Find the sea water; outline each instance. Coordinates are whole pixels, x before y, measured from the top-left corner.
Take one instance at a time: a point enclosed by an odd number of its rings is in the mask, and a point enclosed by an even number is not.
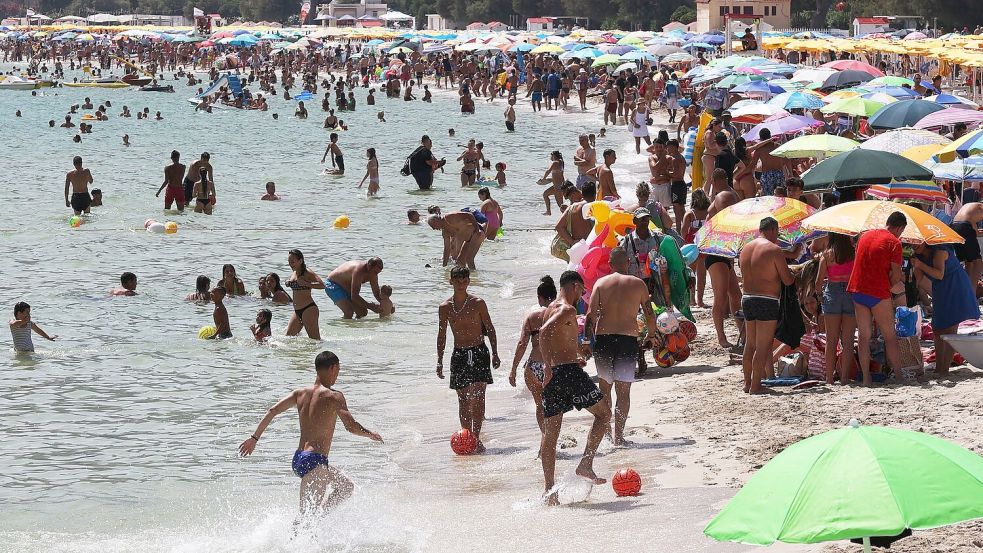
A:
[[[549,510],[537,502],[543,486],[532,401],[522,382],[512,389],[507,378],[522,317],[533,306],[539,276],[557,277],[564,266],[547,254],[556,216],[544,218],[540,179],[553,149],[562,150],[571,180],[577,134],[596,131],[600,115],[532,114],[522,105],[516,133],[504,133],[504,101],[477,99],[477,115],[461,116],[454,97],[438,94],[433,104],[387,99],[377,90],[377,106],[365,105],[365,89],[357,89],[358,111],[339,113],[351,130],[339,133],[348,171],[344,177],[321,176],[321,160],[328,138],[318,100],[308,102],[310,120],[294,119],[295,102],[272,97],[270,112],[222,110],[202,114],[187,103],[193,89],[176,80],[175,95],[124,90],[56,88],[30,92],[0,91],[0,142],[5,160],[0,179],[0,304],[10,317],[15,301],[30,302],[34,321],[59,339],[50,343],[35,335],[36,354],[0,353],[0,551],[448,551],[587,550],[639,544],[639,537],[672,551],[722,550],[698,535],[710,502],[726,497],[727,491],[650,490],[648,496],[617,500],[606,485],[577,507]],[[406,224],[406,210],[439,205],[445,212],[479,204],[475,188],[461,188],[457,158],[469,137],[484,141],[486,158],[507,163],[508,187],[491,191],[505,211],[503,239],[483,244],[469,291],[487,301],[497,331],[503,368],[495,372],[483,436],[490,455],[465,458],[452,455],[447,439],[458,426],[456,395],[435,374],[437,305],[451,294],[438,231]],[[200,273],[219,280],[223,264],[232,263],[251,293],[266,272],[288,278],[287,251],[302,249],[309,268],[323,277],[343,261],[378,256],[386,263],[379,280],[394,287],[395,317],[349,321],[317,290],[322,341],[283,336],[292,306],[274,306],[253,296],[226,299],[234,339],[219,342],[198,340],[197,328],[211,323],[212,306],[184,302]],[[282,414],[264,434],[253,456],[241,460],[235,450],[270,406],[296,387],[313,383],[313,356],[327,348],[337,353],[343,363],[338,383],[356,419],[385,438],[384,446],[337,430],[330,461],[357,482],[354,498],[321,520],[295,525],[299,481],[289,470],[298,435],[295,412]],[[189,165],[204,151],[210,152],[218,194],[214,215],[166,212],[155,194],[174,148]],[[82,156],[105,200],[77,230],[67,224],[72,212],[63,205],[64,177],[75,155]],[[437,173],[434,191],[422,192],[398,171],[423,134],[433,137],[435,156],[448,158],[446,173]],[[58,128],[70,106],[89,96],[95,106],[110,100],[110,121],[93,122],[93,133],[73,144],[74,130]],[[568,480],[582,449],[589,416],[569,415],[566,431],[579,442],[559,455],[558,480]],[[381,166],[381,197],[369,200],[358,188],[367,147],[376,147]],[[273,340],[257,345],[247,329],[261,308],[273,309]],[[110,298],[107,294],[125,270],[138,275],[138,297]],[[164,236],[143,231],[146,218],[177,222],[178,233]],[[122,106],[162,113],[163,121],[118,118]],[[627,152],[620,129],[597,145]],[[259,200],[271,179],[283,201]],[[345,213],[353,222],[348,230],[334,230],[331,221]],[[598,472],[610,475],[618,466],[599,457]]]

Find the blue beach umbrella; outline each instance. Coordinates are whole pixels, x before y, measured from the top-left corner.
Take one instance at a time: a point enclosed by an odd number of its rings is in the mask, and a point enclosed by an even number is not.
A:
[[[797,91],[795,92],[788,92],[780,94],[768,101],[768,104],[778,106],[785,110],[796,109],[817,109],[825,106],[825,103],[818,97],[812,94]]]
[[[620,60],[627,61],[646,61],[655,62],[659,59],[654,56],[646,51],[642,50],[636,50],[622,55]]]
[[[528,52],[535,48],[535,46],[529,43],[521,42],[522,43],[517,43],[512,46],[508,51],[515,52]]]
[[[877,87],[864,86],[871,93],[883,93],[898,99],[912,99],[920,97],[918,93],[911,89],[895,86],[875,86]]]
[[[768,94],[779,94],[785,92],[785,89],[779,86],[763,81],[752,81],[736,86],[730,92],[741,93]]]

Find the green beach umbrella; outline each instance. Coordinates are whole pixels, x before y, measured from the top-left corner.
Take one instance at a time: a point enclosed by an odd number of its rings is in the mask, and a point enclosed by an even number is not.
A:
[[[852,150],[859,146],[859,142],[841,136],[826,134],[817,134],[815,135],[805,135],[791,140],[772,151],[772,155],[789,159],[814,157],[821,158]]]
[[[814,166],[802,175],[805,191],[826,190],[834,188],[890,183],[895,180],[932,180],[932,172],[921,165],[902,156],[888,152],[857,148],[830,157]]]
[[[896,536],[906,529],[929,529],[983,517],[983,457],[950,442],[922,433],[877,426],[862,427],[852,419],[849,426],[814,436],[788,447],[757,472],[703,531],[716,540],[765,545],[778,541],[789,543],[810,543],[863,538],[865,550],[869,551],[869,536]]]
[[[914,86],[914,81],[903,77],[889,75],[889,76],[876,77],[867,83],[866,84],[874,86],[897,86],[899,87],[903,85]]]
[[[839,113],[853,116],[868,117],[880,110],[885,104],[871,100],[859,97],[854,97],[850,98],[844,98],[835,101],[820,109],[821,113]]]
[[[619,56],[614,54],[605,54],[595,59],[591,66],[592,67],[596,67],[606,65],[617,65],[621,63],[621,60]]]

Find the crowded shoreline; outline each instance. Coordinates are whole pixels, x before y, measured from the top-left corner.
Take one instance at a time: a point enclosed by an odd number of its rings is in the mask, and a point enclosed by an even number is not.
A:
[[[474,447],[477,452],[487,447],[493,453],[508,447],[501,438],[493,438],[494,443],[483,443],[485,433],[496,434],[494,417],[487,417],[486,429],[483,432],[485,384],[492,384],[492,378],[500,380],[487,393],[490,408],[501,408],[517,401],[523,403],[524,426],[531,434],[522,437],[523,443],[535,443],[523,451],[533,457],[546,446],[549,450],[560,444],[560,463],[572,471],[580,449],[586,440],[588,453],[578,466],[577,474],[592,479],[598,484],[611,475],[591,473],[589,462],[598,447],[607,468],[614,469],[608,458],[617,460],[618,465],[629,465],[639,472],[647,485],[655,489],[739,485],[749,475],[749,468],[756,468],[788,444],[831,426],[842,426],[847,422],[835,418],[844,414],[825,404],[832,393],[845,411],[855,402],[889,402],[895,404],[894,393],[913,403],[895,412],[901,417],[901,421],[880,415],[876,405],[864,413],[847,413],[846,419],[866,417],[864,424],[896,424],[937,434],[980,451],[969,429],[973,427],[973,419],[946,419],[941,423],[926,424],[937,404],[970,405],[977,394],[975,377],[979,373],[971,368],[954,369],[950,375],[940,374],[935,378],[921,371],[909,375],[899,371],[909,366],[899,366],[887,384],[875,385],[872,393],[866,386],[842,388],[823,386],[838,379],[841,383],[854,378],[849,366],[819,370],[813,367],[811,356],[801,350],[804,367],[797,385],[806,381],[817,387],[793,390],[782,386],[771,388],[773,392],[757,398],[744,395],[742,392],[762,392],[758,380],[774,380],[777,360],[772,359],[772,339],[765,344],[769,351],[763,366],[744,367],[745,377],[736,376],[742,371],[736,367],[755,355],[753,346],[750,351],[734,316],[750,309],[739,301],[714,312],[702,305],[725,306],[717,301],[715,289],[730,295],[729,284],[720,287],[721,278],[726,281],[732,277],[719,266],[711,272],[703,294],[699,295],[700,265],[707,266],[705,255],[720,256],[720,251],[703,249],[693,244],[702,235],[687,230],[705,225],[694,225],[741,201],[756,197],[779,198],[783,194],[813,208],[828,206],[826,197],[820,198],[815,188],[803,188],[799,179],[786,171],[797,172],[816,163],[806,156],[791,164],[773,152],[780,144],[758,131],[759,151],[735,160],[729,176],[726,172],[717,155],[725,150],[735,156],[731,142],[742,136],[734,125],[749,125],[743,121],[734,122],[734,112],[729,119],[724,117],[724,106],[720,107],[720,121],[700,121],[697,113],[690,113],[689,106],[706,104],[711,87],[691,87],[682,76],[693,69],[664,66],[654,70],[648,95],[635,89],[623,72],[605,81],[600,69],[591,68],[591,78],[599,78],[584,100],[590,120],[577,129],[584,134],[557,137],[555,142],[559,158],[543,159],[535,169],[525,169],[516,175],[508,147],[501,147],[490,139],[508,131],[507,122],[523,130],[536,127],[554,118],[540,115],[535,104],[538,96],[548,107],[551,102],[559,102],[565,88],[564,102],[567,102],[566,109],[545,111],[549,115],[557,114],[563,119],[583,119],[585,115],[578,111],[577,98],[569,92],[577,88],[573,85],[582,68],[563,66],[569,74],[540,77],[534,68],[527,72],[533,76],[520,86],[515,69],[509,70],[510,65],[501,66],[507,84],[510,71],[516,76],[516,84],[507,90],[519,88],[510,122],[508,93],[484,103],[489,90],[494,95],[498,94],[489,74],[484,84],[485,95],[463,94],[459,86],[456,90],[437,86],[428,74],[423,78],[434,98],[434,109],[459,110],[465,113],[494,111],[499,122],[492,132],[491,128],[482,136],[473,137],[459,131],[452,137],[449,132],[458,126],[452,116],[440,121],[440,135],[433,134],[439,145],[432,156],[415,158],[417,135],[411,143],[380,149],[387,161],[388,171],[380,178],[379,161],[372,167],[373,151],[364,170],[356,150],[349,151],[344,144],[370,124],[363,118],[357,127],[349,117],[347,130],[340,126],[340,121],[331,121],[332,114],[316,101],[327,90],[332,90],[331,100],[340,100],[338,90],[357,93],[358,110],[368,110],[372,118],[385,107],[384,113],[379,113],[377,124],[412,126],[413,122],[397,118],[403,104],[421,101],[423,97],[417,82],[415,90],[408,91],[409,81],[417,80],[412,71],[405,80],[403,71],[388,82],[397,92],[394,98],[375,100],[384,103],[378,107],[368,106],[362,80],[357,75],[361,72],[353,62],[326,74],[317,67],[304,67],[306,60],[301,54],[289,61],[302,68],[298,75],[304,75],[288,92],[282,88],[283,73],[278,84],[268,78],[277,73],[270,68],[260,71],[260,82],[256,89],[265,91],[270,86],[269,95],[278,101],[272,106],[258,100],[258,110],[271,120],[274,112],[282,119],[317,119],[327,113],[323,134],[317,139],[327,145],[322,158],[320,148],[309,155],[309,164],[323,163],[330,157],[323,179],[344,178],[345,185],[361,194],[360,187],[369,195],[366,201],[382,191],[379,201],[363,202],[359,207],[337,215],[331,226],[342,233],[350,222],[357,226],[371,216],[376,203],[396,201],[404,204],[402,199],[407,186],[428,189],[436,176],[439,179],[434,194],[424,196],[422,200],[412,195],[408,210],[397,209],[397,211],[407,211],[406,220],[398,222],[404,230],[415,232],[418,228],[424,241],[413,235],[418,244],[427,243],[429,248],[443,236],[442,254],[437,259],[426,259],[436,267],[440,263],[458,268],[449,271],[430,271],[430,281],[424,284],[423,297],[411,300],[411,312],[424,313],[423,322],[417,324],[432,325],[437,320],[451,327],[454,353],[442,356],[444,347],[437,331],[431,332],[437,340],[436,360],[430,352],[422,366],[432,367],[431,360],[436,362],[438,375],[441,375],[442,361],[447,360],[451,387],[455,388],[455,355],[469,358],[464,366],[464,385],[467,397],[461,396],[461,413],[455,412],[450,402],[442,404],[438,417],[453,420],[455,414],[460,415],[461,427],[474,437]],[[275,284],[269,273],[258,282],[258,295],[263,304],[292,304],[293,313],[285,324],[283,312],[274,309],[277,319],[271,329],[270,318],[260,310],[254,328],[248,329],[242,323],[242,314],[238,314],[237,323],[231,324],[228,313],[224,313],[223,299],[231,291],[231,295],[252,295],[249,291],[255,288],[252,282],[241,282],[234,268],[222,268],[221,286],[211,289],[209,283],[197,283],[190,301],[206,303],[214,324],[203,327],[198,335],[206,339],[209,334],[219,337],[250,336],[260,343],[279,339],[272,334],[303,335],[319,340],[321,326],[328,318],[360,319],[367,315],[374,320],[376,317],[391,317],[398,322],[407,309],[400,301],[401,282],[389,280],[395,268],[385,253],[371,258],[366,252],[364,260],[338,263],[333,271],[321,264],[319,274],[307,274],[302,250],[289,249],[290,277],[276,275]],[[156,210],[162,200],[168,209],[163,221],[147,221],[145,227],[148,234],[156,233],[155,224],[161,224],[161,233],[169,233],[167,226],[174,218],[181,221],[172,234],[203,230],[180,217],[203,217],[212,214],[212,207],[220,215],[225,199],[220,203],[215,200],[223,192],[221,180],[216,184],[207,155],[192,154],[189,160],[187,151],[184,156],[171,156],[172,163],[166,167],[182,166],[179,175],[175,170],[172,176],[165,168],[163,183],[161,183],[158,194],[166,190],[168,197],[155,200]],[[518,390],[528,387],[534,397],[544,393],[542,380],[548,380],[546,371],[540,379],[533,363],[543,364],[540,370],[574,365],[563,369],[563,374],[576,375],[576,386],[582,389],[574,393],[590,401],[589,407],[605,405],[607,411],[599,408],[594,413],[593,430],[590,427],[591,417],[579,412],[561,431],[558,427],[551,441],[545,440],[541,444],[534,423],[539,426],[539,431],[547,432],[547,420],[556,416],[556,409],[564,410],[564,402],[554,397],[552,407],[549,403],[535,401],[523,392],[516,398],[498,389],[502,381],[509,381],[508,368],[517,366],[523,368],[518,377]],[[525,247],[522,253],[530,256],[512,258],[513,270],[523,281],[513,285],[531,300],[537,295],[542,309],[521,313],[509,312],[507,314],[489,307],[467,292],[467,279],[479,281],[479,286],[490,257],[503,254],[505,247],[495,243],[503,237],[497,232],[503,228],[505,245]],[[754,252],[781,257],[784,266],[786,253],[803,253],[787,246],[783,254],[778,246],[778,235],[756,238],[759,229],[763,235],[780,230],[778,225],[786,223],[776,220],[773,227],[764,217],[760,228],[756,220],[750,232],[752,236],[738,247],[750,256],[746,261],[742,252],[740,265],[734,262],[733,277],[735,286],[739,281],[744,292],[766,300],[776,299],[770,285],[793,278],[780,272],[769,274],[770,268],[779,266],[771,259],[766,266],[751,258]],[[645,274],[646,264],[636,254],[626,255],[626,247],[652,251],[652,240],[657,239],[660,248],[665,245],[669,252],[662,255],[673,260],[690,261],[693,274],[683,271],[676,276],[684,278],[681,289],[666,270],[666,284],[659,282],[659,295],[647,287],[634,305],[624,305],[630,287],[653,279]],[[705,189],[706,207],[695,209],[692,203],[693,193],[689,181],[692,160],[685,160],[687,141],[684,139],[690,128],[706,125],[705,129],[720,125],[724,143],[718,143],[718,154],[707,153],[706,144],[718,140],[717,130],[694,138],[703,142],[705,150],[696,155],[706,164],[711,163],[724,173],[700,170],[699,177],[713,183],[695,188]],[[589,278],[583,265],[578,270],[576,262],[567,273],[560,274],[565,265],[552,259],[546,251],[556,250],[553,232],[531,230],[553,228],[555,224],[558,236],[571,239],[564,251],[573,251],[581,238],[585,248],[599,236],[592,259],[605,259],[610,276],[594,269]],[[87,204],[74,194],[80,194],[90,182],[81,162],[65,177],[65,205],[80,219],[80,231],[91,225],[87,210],[99,212],[94,193]],[[607,345],[606,367],[600,367],[592,360],[587,365],[588,382],[580,378],[579,360],[587,361],[588,356],[577,346],[582,340],[590,341],[591,336],[628,336],[626,325],[630,326],[634,345]],[[841,127],[842,114],[832,117],[817,107],[821,114],[815,123],[808,123],[785,134],[813,135],[810,129],[821,128],[828,133],[833,129],[838,136],[856,138],[861,132],[862,116],[847,116],[846,124]],[[598,199],[624,197],[619,206],[626,208],[607,217],[612,225],[607,228],[611,239],[615,231],[613,230],[615,215],[628,227],[619,234],[628,234],[628,239],[614,240],[613,245],[604,244],[604,226],[589,221],[602,221]],[[439,197],[439,203],[444,203],[444,195],[458,187],[479,194],[472,210],[434,209],[431,200]],[[216,113],[197,113],[217,102],[242,105],[245,98],[232,98],[235,94],[230,88],[220,88],[215,100],[184,106],[195,118],[216,116]],[[761,434],[758,417],[761,416],[760,405],[784,424],[774,426],[775,433],[781,434],[774,442],[765,442],[760,448],[753,444]],[[557,317],[553,324],[577,325],[576,316],[579,309],[593,314],[596,328],[585,325],[585,337],[572,336],[545,324]],[[337,376],[340,355],[319,360],[314,363],[318,380],[328,390]],[[261,174],[250,184],[250,194],[261,197],[260,201],[276,202],[279,197],[277,187],[263,186],[271,178]],[[522,194],[525,221],[541,221],[541,224],[529,224],[527,235],[522,227],[511,227],[512,194]],[[297,476],[327,466],[326,450],[323,461],[318,457],[303,455],[292,464]],[[253,433],[219,446],[233,449],[244,438],[239,452],[247,454],[261,441],[265,423]],[[529,471],[539,469],[538,461],[532,460],[518,479],[526,487],[542,487],[543,474]],[[119,286],[112,295],[131,296],[143,292],[137,288],[137,275],[124,273]],[[670,352],[670,337],[685,334],[680,323],[687,318],[683,312],[691,310],[694,336],[688,336]],[[370,438],[389,438],[381,429],[377,434],[342,415],[346,430]],[[780,418],[784,409],[793,401],[797,408],[815,410],[810,416],[790,420],[788,417]],[[512,360],[516,341],[526,340],[533,356],[524,362],[521,354]],[[630,317],[623,314],[608,321],[597,303],[607,306],[608,310],[631,310]],[[15,308],[15,318],[10,322],[13,333],[15,327],[22,333],[24,308]],[[959,539],[971,540],[977,527],[960,527],[954,535]],[[595,300],[584,302],[586,305],[576,306],[589,281],[595,291],[590,295]],[[128,214],[123,227],[143,230],[137,220],[145,217]],[[403,157],[408,154],[406,175],[397,181],[393,177]],[[820,289],[822,282],[816,280],[817,273],[807,273],[800,268],[794,278],[802,279],[802,274],[811,274],[812,281],[799,280]],[[218,79],[220,74],[216,69],[209,76],[201,75],[203,82],[192,85],[194,90]],[[324,307],[317,316],[317,306],[312,320],[306,306],[316,297]],[[542,274],[531,274],[533,264],[557,281],[535,283]],[[44,323],[45,329],[36,333],[47,339],[47,333],[64,335],[63,330]],[[201,324],[190,319],[177,323],[189,334]],[[178,119],[177,114],[149,115],[150,120],[168,122]],[[548,64],[559,63],[548,56],[535,57],[548,73],[552,69]],[[817,247],[810,252],[817,266],[828,248]],[[761,177],[773,171],[783,172],[781,185],[770,182],[768,177]],[[172,147],[155,145],[155,159],[163,159]],[[115,117],[120,105],[106,106],[105,110],[97,110],[107,117]],[[623,384],[636,384],[631,387],[631,410],[620,403],[629,392]],[[867,372],[883,373],[887,379],[886,371],[871,371],[869,365],[857,378],[872,384]],[[342,481],[339,475],[321,483],[329,484],[336,493]],[[109,172],[105,166],[92,167],[92,173],[102,183],[101,176]],[[247,418],[240,421],[238,432],[243,433],[256,422]],[[456,175],[438,176],[445,158],[447,172],[456,172],[461,167],[460,180]],[[486,160],[478,145],[483,140],[487,149],[496,153],[488,155],[488,167],[482,163]],[[358,386],[349,384],[343,388],[348,397],[358,396]],[[298,393],[281,405],[292,406],[291,402],[302,403],[306,395]],[[549,492],[556,491],[547,474],[545,491],[547,501],[553,501]],[[381,96],[386,83],[368,80],[372,88]],[[188,74],[177,74],[174,87],[186,88],[181,80],[190,81]],[[695,547],[713,551],[718,546],[711,541],[699,542]],[[889,264],[884,268],[891,288],[900,281],[895,280]],[[67,89],[44,90],[44,94],[68,97]],[[358,333],[359,324],[368,324],[369,321],[353,322],[343,328]],[[344,492],[327,505],[337,508],[347,496]],[[797,235],[796,241],[821,239],[804,232]],[[895,220],[896,236],[902,236],[907,226]],[[543,201],[553,213],[549,217],[539,216]],[[327,305],[319,291],[323,288],[337,308]],[[701,507],[707,518],[718,505],[707,504]],[[335,78],[337,74],[348,74],[353,80],[345,84]],[[818,312],[819,298],[814,298],[812,312],[802,313],[807,316]],[[310,372],[310,358],[295,363]],[[306,88],[312,99],[294,100]],[[600,357],[603,338],[595,346],[592,354]],[[749,426],[750,431],[737,433],[730,426]],[[97,92],[90,108],[79,107],[84,112],[100,104]],[[438,309],[438,300],[453,291],[453,295]],[[439,295],[432,290],[450,280],[452,287],[441,288]],[[170,210],[175,203],[179,212],[183,208],[196,213],[183,214]],[[676,202],[680,187],[675,184],[682,181],[683,201]],[[667,310],[680,312],[671,319],[661,315]],[[545,410],[537,421],[534,403]],[[933,260],[928,256],[923,262],[931,273]],[[542,336],[534,342],[529,334],[535,329]],[[633,234],[630,228],[650,229],[653,231]],[[968,316],[955,324],[946,324],[940,329],[954,326],[973,318]],[[921,297],[917,287],[912,292],[919,302],[929,296]],[[483,366],[470,360],[475,357],[487,359]],[[637,335],[641,326],[646,326],[644,340]],[[763,280],[765,288],[749,290],[748,285],[760,285]],[[563,344],[546,341],[562,335]],[[605,499],[614,500],[612,492],[605,488]],[[574,446],[575,455],[570,455],[561,450]],[[291,385],[310,379],[305,376],[303,379],[292,378]],[[687,527],[687,539],[692,539],[694,528]],[[422,141],[423,150],[430,152],[428,140]],[[610,425],[603,419],[621,416]],[[652,301],[663,310],[659,313],[653,311]],[[919,79],[913,91],[926,86]],[[650,353],[639,350],[639,345],[652,348]],[[471,81],[467,85],[473,91],[480,88]],[[916,384],[903,384],[902,381],[918,381],[925,389]],[[970,281],[968,276],[959,284],[965,288]],[[903,552],[904,539],[894,546]],[[687,62],[698,67],[700,57]],[[670,94],[669,84],[674,84],[676,96]],[[659,131],[666,131],[666,140],[660,140]],[[953,551],[965,542],[952,542]],[[605,125],[609,117],[616,120],[612,126]],[[696,252],[692,260],[687,259],[686,252]],[[947,196],[956,194],[954,189],[945,189]],[[273,246],[287,252],[287,244]],[[675,396],[679,402],[668,402],[665,398]],[[567,238],[559,231],[568,225]],[[657,263],[652,268],[655,274],[661,274]],[[485,336],[490,338],[490,350],[485,346]],[[409,68],[410,61],[394,65]],[[220,174],[228,168],[220,167],[213,172]],[[663,447],[676,455],[658,452]],[[147,216],[161,217],[159,213],[148,212]],[[738,169],[738,162],[744,163],[743,173]],[[945,265],[947,271],[961,265]],[[932,295],[931,286],[921,292]],[[392,283],[387,293],[383,282]],[[302,346],[305,353],[313,353],[309,347]],[[472,187],[480,181],[486,188]],[[755,169],[761,169],[762,176],[755,176]],[[581,260],[587,257],[588,252],[581,251]],[[325,401],[344,401],[338,398],[327,398]],[[77,78],[69,67],[69,78]],[[959,209],[953,210],[952,215],[959,217]],[[378,67],[390,67],[384,60]],[[752,321],[762,333],[759,321]],[[733,414],[730,418],[720,416],[721,413]],[[78,135],[84,144],[89,138]],[[806,324],[816,324],[818,316]],[[574,206],[561,205],[561,199]],[[681,304],[678,295],[686,293]],[[682,173],[677,162],[683,160]],[[567,210],[579,218],[568,217]],[[462,365],[457,366],[458,375],[461,375]],[[311,452],[320,455],[315,445]],[[496,267],[496,276],[500,276],[501,269]],[[14,333],[15,346],[20,338]],[[666,112],[666,109],[678,110],[678,113]],[[317,296],[307,296],[316,289]],[[223,114],[222,117],[236,116],[237,114]],[[930,255],[926,250],[915,253]],[[612,402],[612,391],[618,399]],[[473,273],[462,270],[469,266]],[[419,93],[421,100],[411,97]],[[281,100],[281,91],[288,100]],[[471,387],[480,384],[480,391]],[[326,438],[330,448],[331,435]],[[429,73],[425,63],[423,73]],[[619,82],[623,78],[625,91]],[[602,377],[596,380],[594,371]],[[523,489],[522,495],[532,495]],[[645,186],[638,186],[639,181],[645,182]],[[574,407],[573,403],[567,405],[568,410]],[[302,436],[305,422],[301,421]],[[548,191],[550,183],[556,188]],[[349,223],[339,220],[345,216]],[[362,291],[362,284],[370,284]],[[444,447],[444,455],[451,455]],[[832,356],[836,357],[835,343]],[[788,353],[797,348],[786,348]],[[569,87],[563,81],[570,79]],[[534,181],[543,181],[536,187]],[[975,289],[969,291],[975,298]],[[641,315],[642,325],[636,319]],[[680,353],[686,348],[686,357]],[[311,440],[315,444],[322,438]],[[706,112],[715,109],[707,106]],[[323,220],[317,225],[326,226]],[[736,129],[727,133],[728,127]],[[26,320],[31,321],[30,311]],[[635,201],[629,199],[638,194]],[[955,253],[950,254],[955,262]]]

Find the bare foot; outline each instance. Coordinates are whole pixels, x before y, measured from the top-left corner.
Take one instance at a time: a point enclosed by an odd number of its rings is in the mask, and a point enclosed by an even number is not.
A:
[[[542,214],[545,216],[551,216],[551,212],[549,211],[547,211]]]
[[[477,443],[476,449],[475,450],[475,454],[481,454],[485,452],[486,452],[486,448],[480,440]]]
[[[698,306],[698,307],[706,309],[710,307],[706,304],[705,304],[703,300],[698,300],[697,304]]]
[[[558,498],[558,492],[553,492],[544,498],[544,503],[548,506],[557,506],[560,504]]]
[[[735,346],[725,340],[722,341],[718,341],[719,346],[723,349],[729,351]]]
[[[597,485],[606,483],[606,479],[598,477],[593,470],[592,466],[584,466],[583,460],[576,470],[576,474],[591,481],[592,483]]]
[[[614,448],[629,448],[635,445],[635,443],[629,440],[624,440],[626,439],[622,438],[614,441]]]

